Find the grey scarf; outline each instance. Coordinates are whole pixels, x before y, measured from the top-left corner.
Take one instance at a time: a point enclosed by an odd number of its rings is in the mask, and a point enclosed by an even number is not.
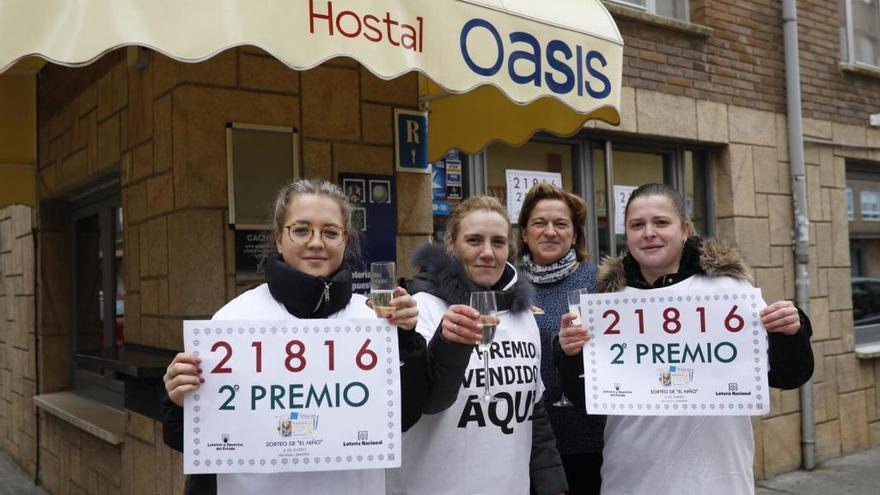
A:
[[[522,265],[527,278],[534,284],[546,284],[556,282],[567,277],[579,268],[579,263],[574,249],[572,248],[561,258],[555,262],[547,265],[538,265],[533,262],[530,254],[525,254],[522,259]]]

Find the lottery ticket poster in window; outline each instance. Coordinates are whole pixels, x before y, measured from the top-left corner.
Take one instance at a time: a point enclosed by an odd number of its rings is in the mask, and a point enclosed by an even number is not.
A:
[[[533,186],[542,181],[550,183],[562,189],[562,174],[551,172],[541,172],[525,170],[506,170],[506,204],[511,222],[517,223],[521,208],[527,193]]]

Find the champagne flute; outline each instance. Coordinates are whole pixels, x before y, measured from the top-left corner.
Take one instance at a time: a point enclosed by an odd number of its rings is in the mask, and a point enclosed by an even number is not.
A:
[[[396,286],[395,262],[373,262],[370,266],[371,273],[370,282],[370,299],[374,310],[378,318],[385,318],[392,313],[394,309],[390,302],[394,297],[394,290]]]
[[[576,290],[569,291],[567,295],[568,298],[569,312],[574,313],[577,317],[572,322],[573,325],[581,325],[580,298],[581,294],[585,294],[589,293],[589,289],[574,289]],[[574,405],[563,392],[559,400],[551,404],[556,407],[571,407]]]
[[[497,311],[495,293],[492,291],[480,291],[470,293],[470,306],[479,311],[479,325],[481,332],[481,338],[479,344],[483,359],[485,376],[485,384],[484,393],[482,399],[487,402],[494,400],[494,396],[490,393],[489,356],[489,351],[495,335],[497,323]]]

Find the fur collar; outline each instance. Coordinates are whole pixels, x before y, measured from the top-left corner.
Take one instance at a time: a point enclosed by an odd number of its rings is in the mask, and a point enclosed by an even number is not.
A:
[[[734,248],[713,239],[702,240],[695,237],[688,240],[688,245],[692,242],[699,255],[693,265],[688,267],[680,267],[679,273],[689,270],[695,274],[700,274],[712,277],[717,276],[726,276],[752,282],[750,270],[745,261]],[[598,269],[597,284],[597,292],[603,293],[620,291],[628,285],[633,285],[632,277],[627,278],[626,265],[629,260],[634,263],[631,257],[627,261],[628,253],[614,258],[610,257],[604,258]],[[683,260],[687,257],[683,256]]]
[[[469,304],[470,293],[477,290],[486,290],[476,286],[468,277],[461,262],[448,253],[443,247],[428,243],[416,249],[411,258],[412,263],[420,272],[409,281],[408,288],[410,293],[427,292],[451,304]],[[509,309],[513,312],[527,310],[532,303],[534,290],[531,284],[508,264],[508,270],[513,270],[512,287],[506,288],[493,288],[497,295],[498,310]]]

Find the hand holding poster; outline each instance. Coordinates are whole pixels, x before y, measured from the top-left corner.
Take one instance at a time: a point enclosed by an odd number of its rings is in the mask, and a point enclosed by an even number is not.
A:
[[[200,358],[204,382],[199,389],[186,397],[184,410],[184,473],[228,473],[343,470],[396,467],[400,465],[401,430],[397,331],[380,320],[342,320],[335,319],[275,322],[184,321],[185,350]]]
[[[594,336],[584,348],[585,385],[587,412],[591,414],[636,415],[760,415],[769,412],[769,400],[766,331],[760,323],[759,312],[765,305],[759,288],[727,293],[699,293],[669,290],[655,290],[638,292],[582,295],[580,309],[585,328]]]

